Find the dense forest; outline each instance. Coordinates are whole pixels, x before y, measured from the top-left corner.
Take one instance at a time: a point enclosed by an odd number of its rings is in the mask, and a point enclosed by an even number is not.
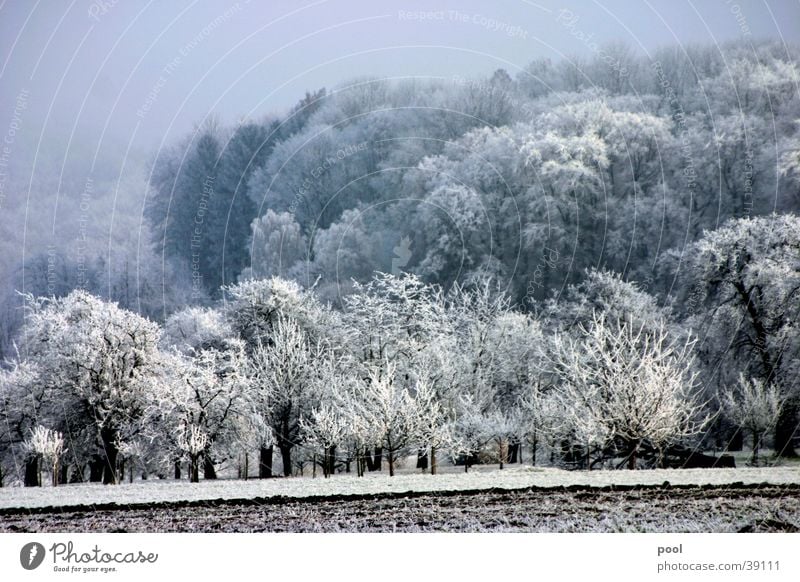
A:
[[[183,462],[193,480],[242,463],[242,454],[257,453],[260,475],[271,475],[274,446],[288,476],[299,462],[363,472],[387,464],[392,473],[397,455],[419,450],[420,463],[434,467],[437,452],[464,463],[517,460],[521,447],[554,463],[584,467],[658,465],[671,447],[741,449],[745,435],[756,463],[760,446],[794,456],[798,433],[800,350],[800,98],[797,47],[766,43],[662,48],[647,60],[622,44],[607,45],[594,59],[535,60],[513,76],[502,68],[486,79],[357,79],[306,94],[288,114],[228,127],[208,118],[183,140],[154,155],[146,171],[125,183],[99,177],[59,176],[71,195],[61,211],[74,219],[62,245],[27,232],[28,256],[16,263],[12,252],[0,258],[3,287],[1,349],[7,363],[0,375],[5,422],[0,430],[2,472],[33,484],[44,461],[53,463],[53,480],[118,479],[125,462],[140,472],[179,474]],[[37,210],[22,205],[5,209],[12,219]],[[113,236],[101,226],[107,214],[117,215]]]

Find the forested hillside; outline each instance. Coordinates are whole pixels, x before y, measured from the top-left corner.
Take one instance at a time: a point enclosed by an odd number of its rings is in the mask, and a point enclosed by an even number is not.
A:
[[[622,44],[608,45],[596,59],[534,60],[521,72],[498,70],[489,78],[390,79],[360,78],[308,93],[288,113],[229,127],[206,119],[185,139],[153,154],[148,170],[130,183],[71,181],[76,237],[54,248],[43,234],[39,252],[18,261],[12,252],[0,258],[3,280],[3,394],[14,421],[0,429],[7,473],[23,451],[38,451],[28,459],[62,459],[52,432],[44,434],[37,450],[30,436],[38,424],[73,437],[68,465],[114,482],[122,458],[155,472],[185,460],[193,480],[248,451],[259,451],[261,474],[271,473],[273,446],[280,451],[284,474],[291,474],[294,447],[321,455],[326,473],[341,459],[365,471],[385,456],[392,473],[395,455],[419,448],[432,463],[437,451],[468,463],[490,449],[502,464],[525,446],[567,463],[597,466],[613,459],[659,463],[668,447],[687,444],[739,448],[745,435],[754,452],[764,445],[793,456],[798,430],[800,351],[800,95],[797,48],[774,42],[663,48],[646,59]],[[109,212],[119,217],[113,236],[98,226]],[[83,198],[91,198],[93,218],[84,215]]]

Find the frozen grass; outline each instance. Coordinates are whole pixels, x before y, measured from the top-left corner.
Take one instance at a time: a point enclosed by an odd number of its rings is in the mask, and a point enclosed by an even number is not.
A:
[[[155,479],[114,486],[95,484],[66,485],[57,487],[27,488],[16,487],[0,489],[0,508],[25,508],[96,505],[114,503],[119,505],[164,502],[245,499],[279,497],[297,498],[301,497],[416,492],[524,489],[528,487],[556,487],[576,485],[601,487],[611,485],[634,486],[660,485],[667,481],[672,485],[723,485],[737,483],[751,484],[766,483],[777,485],[800,484],[800,466],[726,469],[673,469],[629,471],[567,471],[559,469],[514,466],[503,470],[472,470],[466,474],[456,472],[432,476],[425,474],[403,474],[390,478],[387,473],[373,473],[361,478],[351,475],[336,475],[328,479],[301,477],[260,480],[217,480],[191,484],[185,481],[161,480]]]
[[[475,493],[429,493],[410,496],[324,499],[320,500],[282,499],[277,503],[255,501],[232,503],[141,507],[133,509],[83,509],[40,513],[18,512],[0,517],[0,532],[502,532],[708,532],[769,531],[800,532],[800,490],[783,486],[759,486],[755,488],[736,487],[609,490],[605,489],[494,491]]]

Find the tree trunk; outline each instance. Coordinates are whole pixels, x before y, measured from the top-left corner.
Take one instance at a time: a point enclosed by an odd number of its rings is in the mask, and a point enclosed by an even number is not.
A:
[[[328,448],[328,475],[332,475],[335,471],[336,459],[336,451],[337,447],[334,445]]]
[[[190,457],[190,468],[189,466],[190,482],[193,483],[199,483],[199,455],[193,453]]]
[[[174,478],[179,481],[182,477],[181,468],[181,464],[179,459],[174,460]]]
[[[538,440],[535,430],[533,436],[531,443],[531,465],[536,467],[536,460],[537,462],[536,456],[537,452]]]
[[[25,467],[24,487],[33,487],[40,486],[39,477],[39,460],[38,456],[33,456],[26,459]]]
[[[51,468],[52,470],[51,479],[51,483],[53,487],[57,487],[59,483],[60,469],[58,460],[55,460]]]
[[[777,456],[788,458],[793,458],[798,456],[793,445],[793,440],[797,433],[798,425],[797,421],[798,411],[798,404],[796,398],[790,398],[786,403],[778,419],[775,430],[775,451]]]
[[[435,475],[437,470],[436,449],[435,447],[431,447],[430,456],[430,461],[431,475]]]
[[[62,463],[60,467],[59,480],[59,484],[67,484],[69,476],[69,463]]]
[[[744,442],[743,432],[740,428],[736,428],[735,432],[731,436],[728,442],[726,447],[727,451],[742,451]]]
[[[388,455],[389,473],[390,477],[394,477],[394,451],[390,449],[389,448]]]
[[[283,473],[284,477],[290,477],[292,474],[291,451],[292,447],[288,444],[283,443],[279,444],[279,448],[282,458]]]
[[[382,471],[382,467],[383,447],[375,447],[374,451],[373,464],[373,468],[369,471]]]
[[[214,466],[214,462],[207,452],[203,455],[204,461],[203,465],[204,475],[204,479],[209,480],[213,480],[217,479],[216,471]]]
[[[249,453],[245,452],[244,459],[244,480],[248,480],[249,476]]]
[[[117,435],[115,430],[111,428],[103,427],[100,432],[102,442],[104,466],[103,471],[103,484],[117,484],[117,468],[118,452],[116,442]]]
[[[753,431],[753,447],[751,459],[751,463],[753,466],[757,466],[758,460],[758,456],[760,441],[760,435],[758,431]]]
[[[514,464],[519,462],[520,442],[514,441],[509,443],[508,450],[508,464]]]
[[[637,442],[632,443],[632,446],[629,458],[628,459],[628,470],[635,470],[636,468],[637,455],[639,443]]]
[[[271,445],[268,447],[260,447],[259,468],[259,477],[260,479],[272,477],[272,471],[274,447]]]
[[[89,464],[90,473],[89,482],[100,482],[103,480],[103,476],[105,463],[102,457],[98,455],[94,455],[92,459]]]
[[[418,451],[417,461],[416,464],[416,468],[420,469],[424,472],[428,467],[428,455],[426,450],[421,450]]]

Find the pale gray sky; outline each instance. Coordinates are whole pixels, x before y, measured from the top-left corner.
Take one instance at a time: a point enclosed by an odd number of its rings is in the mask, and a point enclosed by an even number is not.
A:
[[[74,132],[71,148],[125,149],[130,141],[133,150],[147,150],[181,136],[212,112],[227,124],[243,116],[260,117],[268,112],[285,110],[308,90],[332,86],[352,76],[479,76],[504,66],[512,74],[536,56],[589,55],[588,43],[621,40],[644,52],[666,44],[722,42],[748,35],[755,39],[773,38],[795,43],[800,39],[800,2],[796,0],[642,0],[588,0],[418,1],[381,2],[364,0],[271,1],[267,2],[86,0],[58,1],[7,0],[0,5],[0,127],[13,119],[15,102],[21,91],[29,91],[16,142],[27,148],[40,144],[63,147]],[[570,10],[573,26],[565,27],[565,10]]]

